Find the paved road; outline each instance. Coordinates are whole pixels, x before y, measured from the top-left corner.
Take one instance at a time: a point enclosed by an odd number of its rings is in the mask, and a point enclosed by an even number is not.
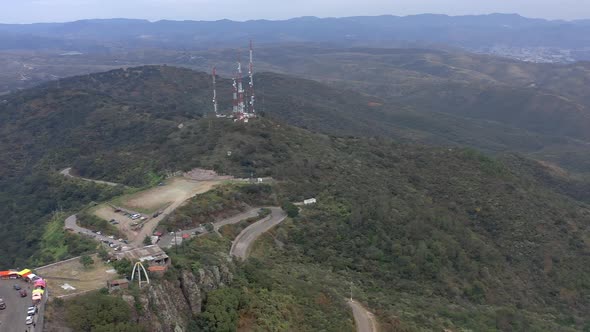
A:
[[[36,331],[32,325],[29,327],[24,323],[27,315],[27,308],[32,305],[31,296],[31,291],[32,285],[21,280],[0,280],[0,298],[4,299],[6,305],[6,309],[0,311],[0,331],[5,332],[9,332]],[[13,289],[13,284],[18,284],[27,291],[27,297],[20,297],[19,292]],[[41,326],[38,321],[37,331],[40,331]],[[34,319],[36,320],[41,316],[37,314]],[[42,305],[39,312],[42,316]]]
[[[353,300],[349,300],[347,301],[353,312],[356,328],[357,332],[378,332],[377,324],[376,320],[373,314],[368,311],[359,303]]]
[[[98,184],[102,184],[110,186],[117,186],[122,184],[120,184],[106,181],[89,179],[73,175],[71,173],[72,168],[70,167],[69,167],[59,172],[61,174],[67,177],[79,179],[84,181],[93,182]]]
[[[65,228],[70,229],[77,233],[82,235],[86,235],[92,237],[98,241],[106,241],[111,242],[122,247],[128,246],[127,247],[131,248],[131,245],[119,241],[115,239],[111,239],[106,236],[102,235],[98,235],[94,233],[90,230],[82,227],[77,224],[77,216],[74,214],[65,219]]]
[[[268,207],[271,211],[271,215],[252,224],[243,230],[236,238],[233,242],[230,252],[230,256],[234,256],[243,260],[247,258],[249,249],[254,241],[262,234],[277,225],[285,219],[287,215],[280,207]]]
[[[258,216],[258,212],[260,211],[260,208],[252,208],[247,211],[238,214],[228,218],[213,222],[214,231],[217,231],[223,226],[231,224],[235,224],[241,221],[249,218]],[[196,228],[185,230],[177,231],[174,235],[169,233],[161,237],[158,245],[163,248],[169,248],[174,244],[174,240],[175,236],[181,236],[181,234],[188,234],[199,233],[204,234],[209,233],[203,229],[205,228],[200,226]]]

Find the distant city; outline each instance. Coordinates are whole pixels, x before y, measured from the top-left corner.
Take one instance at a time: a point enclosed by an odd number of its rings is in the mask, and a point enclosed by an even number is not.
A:
[[[515,59],[528,62],[539,63],[570,63],[583,60],[590,60],[590,48],[575,49],[567,49],[548,47],[516,47],[504,45],[495,45],[491,47],[468,48],[469,51],[480,54],[486,54],[493,55]]]

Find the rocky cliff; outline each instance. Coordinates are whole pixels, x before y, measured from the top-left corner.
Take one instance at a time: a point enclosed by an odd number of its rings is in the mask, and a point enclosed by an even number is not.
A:
[[[139,321],[146,323],[150,326],[150,331],[165,332],[173,331],[178,332],[186,331],[187,324],[190,319],[201,312],[202,304],[208,292],[228,284],[232,281],[233,275],[228,265],[203,267],[196,271],[182,270],[176,272],[174,278],[162,278],[152,283],[147,291],[143,292],[138,299],[141,306]]]

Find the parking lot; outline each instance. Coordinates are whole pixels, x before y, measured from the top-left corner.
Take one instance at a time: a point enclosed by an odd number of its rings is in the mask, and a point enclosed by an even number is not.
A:
[[[34,318],[35,326],[25,324],[25,320],[27,316],[27,308],[32,305],[31,296],[32,284],[19,280],[0,280],[0,298],[2,298],[6,304],[6,309],[0,311],[0,331],[5,332],[13,332],[34,331],[37,324],[37,320],[42,312],[41,307],[38,315],[37,313]],[[28,292],[26,297],[21,297],[18,291],[12,287],[17,284]]]

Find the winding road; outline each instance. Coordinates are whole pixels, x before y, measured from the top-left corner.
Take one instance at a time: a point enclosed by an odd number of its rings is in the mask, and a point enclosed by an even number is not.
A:
[[[251,208],[251,209],[228,218],[213,222],[214,231],[217,231],[223,226],[231,224],[235,224],[241,221],[249,218],[258,216],[260,208]],[[184,230],[177,231],[176,234],[169,233],[161,237],[158,245],[163,248],[168,248],[173,245],[174,237],[179,233],[186,234],[201,233],[201,236],[210,232],[205,231],[204,226],[200,226],[195,228]]]
[[[263,233],[282,222],[287,216],[285,212],[280,207],[268,207],[271,211],[270,215],[252,224],[243,230],[235,239],[232,244],[230,252],[230,256],[233,256],[243,260],[247,258],[249,250],[253,242]]]
[[[76,214],[74,214],[65,219],[65,228],[73,231],[79,234],[86,235],[94,238],[98,241],[106,241],[114,243],[116,245],[123,247],[129,245],[119,241],[115,239],[111,239],[106,236],[96,234],[90,230],[82,227],[77,224],[77,218]]]
[[[59,173],[67,177],[79,179],[84,181],[107,185],[110,186],[120,186],[118,185],[124,186],[124,185],[116,183],[106,181],[89,179],[73,175],[71,172],[72,168],[68,167],[61,171]]]
[[[357,332],[378,332],[378,325],[375,318],[373,314],[366,309],[359,303],[353,300],[348,300],[348,303],[352,310],[355,322]]]

